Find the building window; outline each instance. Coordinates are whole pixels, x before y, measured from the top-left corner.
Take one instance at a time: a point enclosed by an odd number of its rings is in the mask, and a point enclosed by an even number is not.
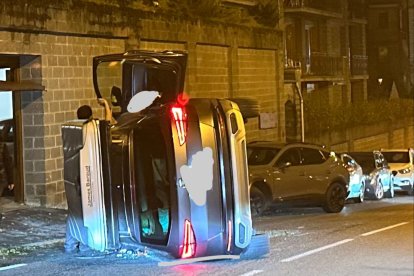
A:
[[[378,19],[378,27],[384,29],[388,28],[389,22],[388,13],[386,12],[381,12],[380,14],[379,12]]]

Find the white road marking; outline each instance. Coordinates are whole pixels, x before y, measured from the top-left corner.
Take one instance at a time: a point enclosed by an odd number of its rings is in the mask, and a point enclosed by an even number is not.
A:
[[[397,224],[386,227],[379,229],[364,233],[359,236],[365,236],[363,237],[368,236],[374,234],[397,227],[410,223],[408,222],[404,222]]]
[[[245,273],[239,276],[250,276],[261,273],[264,271],[262,270],[252,270],[252,271]]]
[[[213,256],[209,256],[192,258],[185,259],[181,259],[168,262],[160,262],[159,261],[158,266],[172,266],[177,265],[188,264],[198,262],[215,260],[232,259],[240,259],[240,256],[236,255],[217,255]]]
[[[28,265],[26,264],[17,264],[8,266],[2,267],[0,267],[0,271],[2,271],[16,268]]]
[[[296,260],[306,256],[308,256],[327,249],[347,243],[354,240],[355,239],[346,239],[341,241],[324,246],[293,256],[282,260],[279,262],[288,262]],[[391,229],[397,227],[410,223],[408,222],[404,222],[400,223],[382,228],[368,232],[358,235],[363,237],[367,236]]]
[[[321,247],[305,252],[288,258],[281,260],[281,262],[290,262],[301,258],[307,256],[311,255],[324,250],[341,245],[349,242],[355,240],[353,239],[347,239],[337,242]]]

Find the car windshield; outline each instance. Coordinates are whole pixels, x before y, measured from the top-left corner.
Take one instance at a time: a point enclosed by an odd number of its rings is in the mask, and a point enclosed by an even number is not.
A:
[[[247,149],[248,163],[250,165],[265,165],[271,162],[279,151],[281,150],[277,148],[256,147],[248,147]]]
[[[408,152],[400,152],[394,151],[396,152],[382,152],[384,156],[388,163],[409,163],[409,156]]]
[[[375,164],[374,157],[372,153],[371,153],[367,155],[358,155],[356,154],[352,155],[352,156],[356,162],[360,165],[362,169],[364,174],[368,174],[375,170]]]

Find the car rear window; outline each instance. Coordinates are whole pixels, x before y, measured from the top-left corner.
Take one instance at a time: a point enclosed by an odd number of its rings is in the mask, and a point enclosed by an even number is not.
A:
[[[384,156],[388,163],[409,163],[409,156],[408,151],[406,152],[382,152],[383,156]]]
[[[248,147],[247,149],[248,163],[250,165],[265,165],[271,162],[279,151],[281,150],[279,149],[274,148],[256,147]]]

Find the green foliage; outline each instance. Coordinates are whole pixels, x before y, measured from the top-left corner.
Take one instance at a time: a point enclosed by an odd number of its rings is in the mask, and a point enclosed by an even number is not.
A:
[[[125,28],[131,20],[139,21],[136,19],[144,16],[162,16],[166,18],[171,18],[196,22],[200,21],[240,25],[251,27],[274,27],[278,25],[279,13],[278,1],[270,0],[258,0],[256,6],[251,7],[223,4],[223,0],[73,0],[67,1],[45,0],[2,0],[0,4],[0,11],[11,16],[23,18],[28,21],[29,25],[39,25],[41,28],[47,21],[51,19],[51,13],[56,9],[79,9],[86,8],[87,11],[99,17],[113,16],[114,11],[120,11],[123,16],[132,17],[125,21]],[[121,24],[122,19],[112,18],[111,21],[116,20]],[[101,23],[106,20],[102,20],[96,23]]]
[[[321,99],[309,97],[305,99],[304,104],[305,130],[308,135],[317,135],[327,131],[336,131],[359,126],[370,125],[383,122],[391,123],[409,118],[414,118],[414,100],[411,99],[383,100],[355,103],[337,106],[331,106],[321,101]]]
[[[261,24],[265,26],[274,28],[278,25],[279,17],[279,10],[278,1],[270,0],[258,0],[257,5],[251,8],[250,8],[249,12],[251,16],[253,16],[256,21]]]

